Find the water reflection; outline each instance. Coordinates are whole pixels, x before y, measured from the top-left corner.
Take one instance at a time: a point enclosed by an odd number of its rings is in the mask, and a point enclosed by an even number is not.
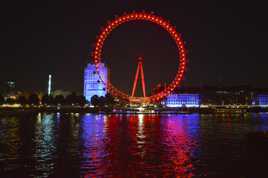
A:
[[[103,168],[101,163],[105,158],[104,144],[105,140],[105,124],[104,120],[106,120],[106,118],[102,115],[85,115],[82,117],[81,124],[81,138],[82,150],[81,167],[80,165],[81,173],[82,175],[86,174],[88,177],[95,176],[99,175],[105,171],[102,170]]]
[[[81,169],[88,169],[87,176],[94,176],[107,175],[122,177],[153,177],[158,176],[162,177],[177,176],[184,176],[191,177],[193,174],[193,166],[191,160],[192,153],[195,149],[197,145],[196,139],[198,126],[199,115],[195,115],[175,116],[166,120],[154,115],[140,115],[122,116],[110,116],[100,119],[99,116],[84,117],[82,123],[84,129],[82,133],[84,141],[84,163]]]
[[[139,149],[142,149],[144,144],[145,144],[145,139],[146,135],[144,133],[144,116],[143,114],[139,114],[138,117],[138,123],[137,138],[137,145]],[[145,151],[141,152],[141,156],[143,157],[145,152],[143,152]]]
[[[268,114],[267,112],[264,112],[260,113],[256,113],[252,115],[254,115],[253,117],[257,119],[253,122],[258,123],[263,123],[261,124],[256,124],[256,126],[255,130],[261,131],[265,131],[268,130]],[[264,123],[266,124],[263,124]]]
[[[198,146],[199,124],[199,115],[194,114],[192,115],[186,115],[174,116],[170,117],[168,121],[164,125],[166,131],[162,141],[169,146],[165,148],[167,153],[164,159],[170,162],[169,167],[166,168],[167,170],[164,175],[164,177],[175,177],[179,176],[186,177],[193,177],[194,173],[193,160]]]
[[[56,129],[54,128],[55,126],[54,114],[45,114],[42,116],[40,112],[37,116],[37,120],[35,130],[35,136],[34,140],[35,146],[35,152],[33,156],[35,160],[35,171],[39,173],[39,177],[48,177],[53,171],[55,164],[54,160],[55,158],[56,148],[55,133]]]
[[[128,115],[116,115],[72,114],[57,113],[53,114],[42,114],[26,116],[0,118],[0,164],[1,168],[0,177],[10,177],[14,178],[27,177],[112,177],[228,177],[235,175],[240,178],[243,172],[239,166],[243,161],[243,156],[241,146],[244,137],[249,131],[268,130],[268,114],[264,113],[241,116],[225,115],[218,116],[193,114],[177,115],[150,115],[146,114]]]
[[[19,157],[18,151],[19,151],[21,141],[19,123],[16,117],[11,117],[7,119],[5,118],[0,120],[0,167],[4,167],[4,168],[0,168],[0,172],[3,169],[6,171],[11,171],[18,168],[17,160]]]

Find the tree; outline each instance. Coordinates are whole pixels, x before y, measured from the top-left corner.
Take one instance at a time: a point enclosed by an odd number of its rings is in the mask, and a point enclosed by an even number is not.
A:
[[[51,95],[47,95],[47,94],[43,96],[42,99],[42,104],[50,105],[53,104],[53,97]]]
[[[92,105],[96,107],[97,106],[99,106],[99,97],[96,95],[95,95],[91,97],[91,101],[90,101]]]
[[[109,106],[111,107],[112,106],[116,103],[114,98],[111,94],[107,93],[105,97],[105,103]]]
[[[92,96],[91,99],[91,103],[93,106],[104,107],[106,105],[108,105],[110,107],[114,105],[116,103],[114,97],[112,95],[108,94],[106,94],[105,98],[104,96],[100,96],[100,97],[96,95]]]
[[[27,104],[27,100],[25,96],[21,95],[18,97],[18,103],[22,105],[26,105]]]
[[[3,105],[5,101],[3,96],[1,94],[0,97],[0,106],[2,103]]]
[[[79,95],[78,97],[77,95],[77,102],[80,106],[84,106],[87,102],[86,103],[86,99],[83,95]]]
[[[65,99],[63,95],[57,95],[56,97],[55,95],[54,102],[56,104],[64,104],[65,100]]]
[[[106,104],[106,98],[104,96],[100,96],[99,99],[99,105],[100,107],[104,107]]]
[[[34,93],[35,94],[32,94],[30,95],[28,100],[29,104],[36,105],[40,104],[39,103],[39,100],[38,95]]]
[[[70,105],[77,104],[78,100],[77,99],[77,94],[76,96],[75,92],[72,92],[71,94],[66,97],[66,103]]]
[[[16,100],[12,98],[7,98],[6,101],[7,104],[15,104],[16,102]]]

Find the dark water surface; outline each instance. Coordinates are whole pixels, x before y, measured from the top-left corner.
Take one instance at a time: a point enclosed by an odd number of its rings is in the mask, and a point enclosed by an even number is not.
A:
[[[181,115],[126,115],[62,114],[56,113],[54,114],[41,114],[29,116],[0,117],[0,177],[24,178],[29,177],[107,177],[135,177],[139,178],[146,177],[229,177],[250,177],[247,169],[253,165],[257,167],[262,164],[262,161],[248,159],[249,152],[245,151],[245,140],[246,134],[252,131],[268,131],[268,113],[237,115],[201,115],[197,114]]]

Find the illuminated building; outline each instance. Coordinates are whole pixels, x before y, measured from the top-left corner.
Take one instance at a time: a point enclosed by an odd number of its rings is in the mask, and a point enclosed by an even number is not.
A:
[[[99,96],[105,96],[107,93],[107,89],[106,85],[108,78],[108,70],[106,66],[102,63],[99,63],[98,71],[97,69],[96,71],[96,66],[93,64],[88,64],[84,71],[84,95],[86,99],[86,100],[90,101],[92,96],[96,95]]]
[[[255,99],[255,101],[253,101],[253,105],[257,105],[261,107],[268,107],[268,95],[257,95]]]
[[[162,101],[162,104],[168,107],[199,107],[200,105],[200,95],[198,94],[188,94],[184,93],[182,94],[172,94],[166,97],[167,98]]]

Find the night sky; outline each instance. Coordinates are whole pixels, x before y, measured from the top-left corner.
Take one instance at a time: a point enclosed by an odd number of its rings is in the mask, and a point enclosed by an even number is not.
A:
[[[1,40],[0,81],[15,80],[19,89],[27,90],[37,90],[46,91],[48,74],[53,74],[53,89],[64,89],[72,91],[82,92],[83,84],[83,69],[90,60],[89,56],[92,50],[97,35],[101,27],[105,25],[107,21],[124,12],[128,12],[145,10],[164,17],[172,23],[182,35],[188,51],[188,63],[186,75],[182,83],[183,86],[218,85],[250,85],[254,87],[268,87],[267,28],[267,16],[265,4],[241,1],[228,3],[228,1],[175,1],[151,1],[147,0],[141,1],[127,0],[105,1],[95,1],[89,0],[84,2],[73,1],[69,2],[43,1],[28,2],[24,1],[10,1],[6,3],[1,2]],[[143,56],[146,83],[149,89],[160,82],[169,82],[175,74],[178,63],[176,57],[176,46],[167,33],[158,26],[145,22],[133,22],[121,26],[113,32],[106,42],[104,48],[104,60],[111,68],[111,80],[116,86],[129,92],[131,87],[137,65],[135,59],[139,56]]]

